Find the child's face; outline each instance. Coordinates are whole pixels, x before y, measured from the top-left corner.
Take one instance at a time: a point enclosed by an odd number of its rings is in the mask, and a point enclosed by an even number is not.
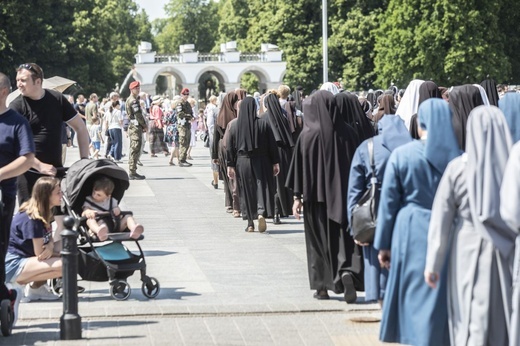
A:
[[[60,206],[61,204],[61,200],[63,195],[61,190],[60,186],[56,186],[52,191],[50,198],[50,207]]]
[[[104,201],[108,199],[110,196],[106,194],[103,190],[93,190],[92,195],[92,197],[94,201],[99,203]]]

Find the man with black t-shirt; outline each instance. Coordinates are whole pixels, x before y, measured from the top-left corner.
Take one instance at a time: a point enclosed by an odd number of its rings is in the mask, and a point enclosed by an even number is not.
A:
[[[29,199],[31,195],[33,185],[41,175],[56,175],[56,167],[62,167],[62,146],[61,139],[62,123],[65,122],[76,131],[81,158],[88,158],[88,134],[85,124],[79,114],[62,94],[53,90],[43,89],[42,85],[43,79],[43,71],[37,64],[27,63],[18,66],[16,79],[18,89],[21,95],[11,102],[9,107],[23,115],[29,122],[34,138],[36,153],[36,157],[32,168],[41,174],[29,171],[18,178],[18,198],[20,204]]]
[[[34,143],[30,127],[26,119],[15,111],[6,107],[6,99],[10,92],[11,86],[8,77],[4,74],[0,72],[0,183],[1,197],[0,199],[3,204],[2,212],[0,216],[0,300],[11,299],[16,317],[17,312],[14,303],[22,292],[17,292],[9,291],[5,285],[5,258],[8,246],[11,223],[16,203],[16,177],[29,169],[33,163],[34,159]]]

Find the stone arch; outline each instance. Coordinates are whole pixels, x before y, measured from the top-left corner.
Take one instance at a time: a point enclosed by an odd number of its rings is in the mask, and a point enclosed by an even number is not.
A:
[[[226,84],[228,83],[229,79],[226,73],[220,69],[214,66],[209,66],[200,70],[197,75],[195,79],[198,86],[198,90],[197,91],[200,99],[203,99],[206,103],[208,100],[210,95],[218,95],[218,92],[226,92]],[[207,79],[214,79],[210,77],[214,77],[217,81],[216,86],[213,81],[210,87],[214,90],[208,94],[208,90],[206,89]]]
[[[254,65],[252,65],[243,69],[238,75],[238,81],[240,81],[242,77],[245,73],[251,73],[255,74],[258,78],[259,79],[259,83],[265,83],[263,84],[270,82],[269,78],[268,77],[269,75],[264,69]]]
[[[255,75],[258,79],[258,90],[262,93],[264,93],[270,86],[270,80],[269,73],[262,68],[258,67],[260,66],[251,65],[243,69],[238,75],[238,82],[240,83],[241,80],[244,74],[249,73],[251,73]]]
[[[213,66],[209,66],[200,70],[197,75],[195,79],[196,81],[200,81],[199,80],[204,73],[209,72],[213,73],[214,74],[219,78],[219,82],[225,83],[229,83],[229,78],[225,72],[221,69],[217,67]]]
[[[170,66],[165,66],[157,71],[153,77],[151,83],[155,88],[154,94],[166,94],[172,97],[177,94],[179,94],[181,89],[186,82],[186,78],[182,72],[177,69]],[[166,76],[167,87],[165,91],[161,90],[158,85],[158,80],[162,76]],[[162,87],[164,88],[164,84]]]

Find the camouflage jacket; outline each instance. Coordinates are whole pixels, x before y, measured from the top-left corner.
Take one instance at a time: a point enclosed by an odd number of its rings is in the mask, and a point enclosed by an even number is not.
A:
[[[179,125],[185,126],[186,127],[191,126],[190,122],[193,118],[193,112],[190,103],[187,101],[183,101],[181,100],[177,105],[176,107],[177,117]]]
[[[146,121],[143,114],[140,104],[139,99],[139,97],[135,97],[132,95],[130,95],[127,100],[126,103],[126,110],[128,117],[131,121],[136,120],[141,128],[146,128]]]

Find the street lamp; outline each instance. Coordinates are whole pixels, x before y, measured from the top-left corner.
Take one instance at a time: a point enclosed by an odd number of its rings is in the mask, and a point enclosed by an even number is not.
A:
[[[322,42],[323,52],[323,83],[329,82],[328,81],[328,34],[327,29],[328,25],[327,24],[328,20],[327,13],[327,0],[322,0],[322,36],[323,44]]]

